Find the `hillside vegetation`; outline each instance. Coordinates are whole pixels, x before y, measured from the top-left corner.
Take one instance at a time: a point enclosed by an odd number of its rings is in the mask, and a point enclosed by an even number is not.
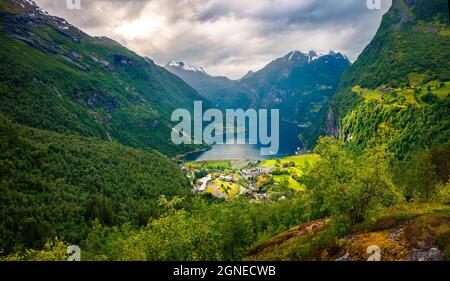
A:
[[[103,37],[91,37],[68,23],[63,19],[47,15],[31,2],[20,0],[3,0],[0,9],[0,104],[0,111],[14,122],[37,128],[110,140],[134,147],[148,149],[156,149],[171,156],[194,149],[193,147],[177,146],[170,141],[170,132],[173,125],[170,120],[172,111],[177,108],[192,109],[194,100],[202,100],[201,96],[181,79],[155,64],[152,60],[139,56],[110,39]]]
[[[250,261],[290,260],[353,261],[367,261],[374,253],[367,250],[369,247],[378,246],[381,261],[417,261],[450,260],[450,209],[449,205],[429,204],[415,204],[409,203],[390,208],[380,215],[374,222],[356,227],[348,234],[340,236],[335,236],[328,220],[318,220],[302,224],[277,235],[254,248],[244,259]],[[441,253],[437,248],[443,249]]]
[[[305,173],[302,179],[306,187],[304,206],[308,221],[268,239],[250,250],[244,259],[249,260],[367,260],[372,253],[366,249],[374,244],[381,252],[383,260],[450,260],[450,157],[450,142],[432,149],[414,153],[412,159],[407,161],[398,161],[381,146],[367,150],[361,154],[339,141],[327,137],[320,140],[315,150],[321,157]]]
[[[160,154],[156,152],[138,150],[94,139],[71,136],[15,125],[0,115],[0,248],[8,252],[26,247],[41,247],[46,241],[55,237],[76,243],[86,238],[93,221],[97,220],[101,224],[112,226],[127,223],[137,226],[146,224],[150,218],[159,216],[159,204],[160,196],[164,195],[169,199],[175,196],[189,197],[190,193],[187,180],[176,165]]]
[[[326,127],[327,132],[339,136],[363,149],[374,144],[385,143],[398,159],[408,158],[411,152],[450,140],[449,106],[450,58],[450,44],[448,10],[448,2],[444,0],[422,1],[414,1],[394,0],[391,8],[384,16],[377,34],[349,70],[344,73],[337,93],[331,102]]]

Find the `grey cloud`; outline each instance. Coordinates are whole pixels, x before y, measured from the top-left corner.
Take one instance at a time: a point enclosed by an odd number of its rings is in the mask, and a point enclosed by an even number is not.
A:
[[[122,20],[130,20],[141,15],[143,8],[152,0],[81,0],[81,10],[71,9],[67,8],[66,0],[34,0],[39,6],[51,13],[70,20],[72,24],[86,28],[97,28],[106,25],[111,20],[111,16],[119,17]]]
[[[36,0],[37,4],[51,13],[62,17],[92,35],[104,35],[112,38],[139,53],[153,59],[159,64],[163,64],[172,59],[178,59],[192,64],[201,65],[210,73],[216,75],[226,75],[237,79],[250,69],[254,70],[261,67],[273,59],[283,55],[294,49],[303,50],[316,49],[325,51],[330,49],[342,51],[354,61],[373,36],[381,20],[382,15],[391,4],[391,0],[382,0],[383,6],[381,10],[369,10],[364,0],[199,0],[82,0],[82,10],[70,10],[66,8],[65,0]],[[121,26],[128,23],[132,26]]]

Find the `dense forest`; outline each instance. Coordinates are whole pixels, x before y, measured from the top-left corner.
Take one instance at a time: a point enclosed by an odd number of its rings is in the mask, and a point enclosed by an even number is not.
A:
[[[0,216],[1,220],[0,233],[1,248],[6,251],[18,250],[24,247],[37,247],[50,238],[57,236],[68,241],[78,242],[87,237],[92,222],[96,220],[102,224],[112,226],[127,223],[137,226],[146,224],[150,218],[159,216],[159,204],[160,196],[164,195],[168,200],[175,196],[190,197],[189,182],[176,165],[157,152],[137,150],[120,145],[94,139],[63,135],[13,124],[4,117],[0,116],[1,145],[0,164]]]

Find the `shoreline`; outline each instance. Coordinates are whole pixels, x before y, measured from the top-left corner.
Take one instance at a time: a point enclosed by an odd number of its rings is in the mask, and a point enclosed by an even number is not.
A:
[[[292,157],[298,157],[316,154],[311,152],[312,153],[296,154],[282,156],[270,158],[247,158],[227,159],[223,159],[203,160],[188,160],[178,159],[178,161],[195,162],[200,163],[213,162],[232,161],[263,161],[275,159],[280,159]],[[195,151],[196,152],[201,152],[209,150],[210,149],[205,149],[201,150]],[[191,153],[182,154],[185,156],[190,154],[195,152],[193,152],[189,152]]]
[[[181,154],[178,155],[173,158],[171,158],[175,161],[180,161],[187,156],[192,154],[201,152],[205,152],[212,149],[212,146],[208,146],[207,148],[199,149],[192,151]]]

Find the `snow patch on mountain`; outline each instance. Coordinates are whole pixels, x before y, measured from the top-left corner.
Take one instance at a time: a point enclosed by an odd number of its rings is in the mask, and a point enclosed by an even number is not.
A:
[[[333,51],[334,50],[326,51],[321,51],[313,50],[302,52],[304,51],[302,51],[295,50],[290,52],[285,56],[283,57],[283,61],[286,62],[294,62],[302,58],[308,58],[308,63],[309,63],[327,55],[332,56],[339,56],[343,58],[344,59],[348,60],[348,58],[344,55],[339,52]]]
[[[190,71],[203,73],[206,74],[206,73],[202,67],[190,65],[185,63],[181,61],[170,61],[167,65],[171,67],[178,68],[180,68],[186,71]]]

